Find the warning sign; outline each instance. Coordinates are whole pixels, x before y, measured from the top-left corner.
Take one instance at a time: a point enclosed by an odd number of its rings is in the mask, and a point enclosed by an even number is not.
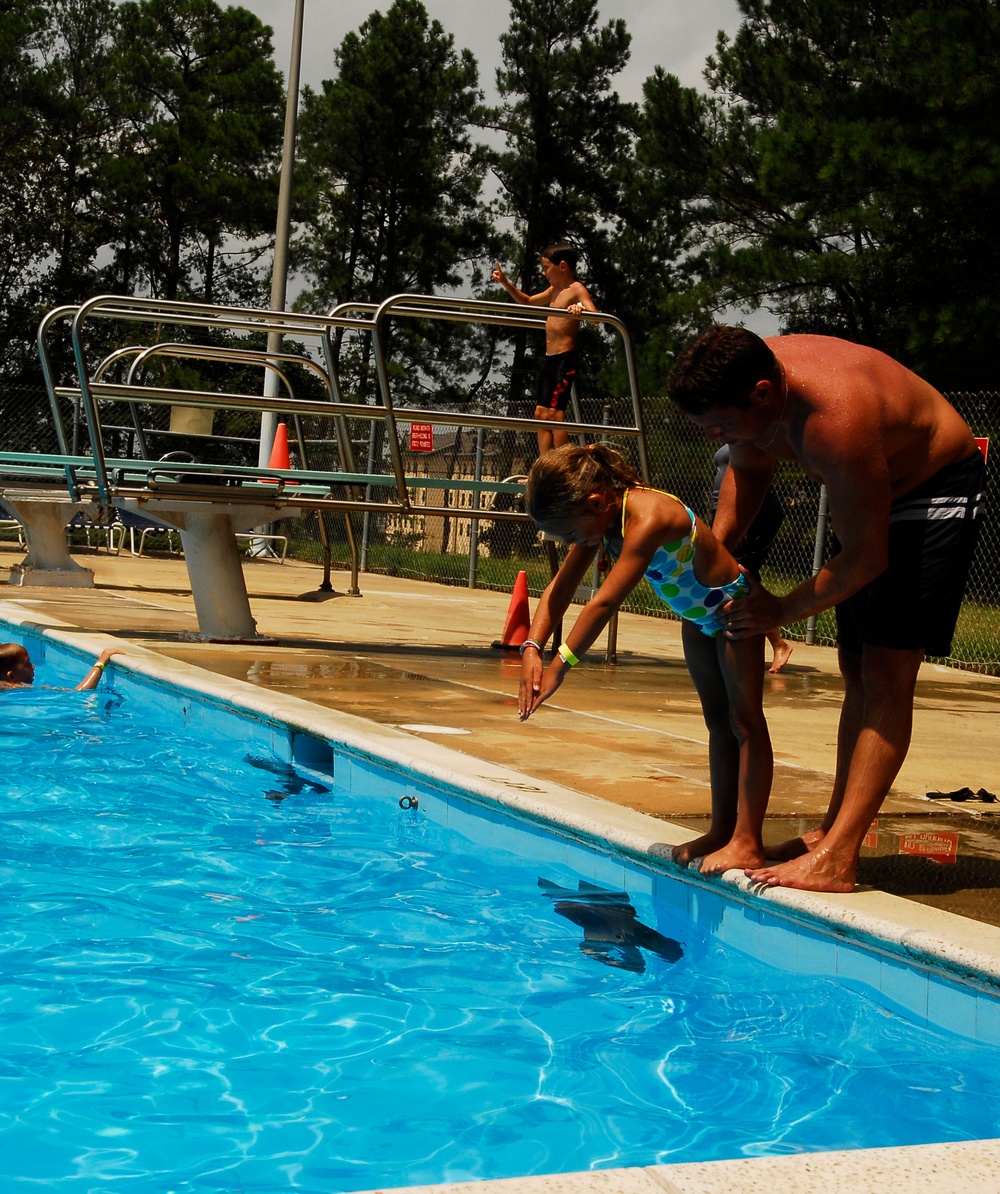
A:
[[[413,423],[410,427],[410,437],[409,446],[411,452],[430,452],[434,450],[433,435],[433,424]]]
[[[900,834],[899,843],[899,854],[924,857],[941,864],[954,864],[957,860],[959,837],[958,833],[945,831],[937,832]]]

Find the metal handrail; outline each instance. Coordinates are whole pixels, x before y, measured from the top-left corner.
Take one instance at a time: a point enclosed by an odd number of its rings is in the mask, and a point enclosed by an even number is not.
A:
[[[345,420],[356,417],[386,424],[397,502],[394,513],[417,513],[408,493],[415,480],[406,476],[399,436],[399,423],[425,422],[447,426],[511,430],[538,430],[535,418],[396,406],[391,391],[385,345],[385,321],[392,317],[437,319],[539,329],[550,318],[577,318],[561,308],[532,307],[495,301],[398,293],[380,304],[353,302],[340,304],[325,315],[303,315],[299,313],[101,294],[83,303],[56,308],[42,319],[37,338],[61,451],[68,457],[69,445],[60,410],[62,399],[80,400],[89,424],[98,499],[107,503],[110,489],[99,403],[107,400],[285,413],[295,418],[297,431],[301,416],[333,417],[342,429],[342,475],[358,475]],[[83,330],[92,317],[258,333],[274,331],[317,339],[326,358],[326,369],[310,358],[252,350],[170,342],[113,350],[94,371],[88,367]],[[254,362],[279,374],[290,393],[286,398],[135,384],[138,367],[156,353]],[[330,336],[338,329],[371,331],[382,405],[378,406],[344,401],[334,367]],[[631,342],[624,325],[614,315],[587,312],[582,318],[613,328],[623,341],[633,406],[634,425],[573,422],[574,433],[636,437],[642,474],[648,481],[649,469]],[[56,385],[48,340],[57,322],[69,321],[78,377],[77,386]],[[278,362],[302,363],[322,376],[329,399],[296,399]],[[109,367],[131,353],[134,357],[125,385],[102,380]],[[382,512],[387,504],[375,501],[350,507]],[[67,486],[74,492],[74,474],[67,468]],[[522,522],[527,515],[503,511]],[[484,511],[483,516],[497,517],[501,512]]]
[[[490,300],[400,293],[382,301],[373,317],[373,345],[375,349],[377,371],[386,407],[392,407],[388,368],[385,354],[383,325],[389,316],[483,323],[492,325],[536,329],[545,325],[550,317],[579,319],[613,328],[622,339],[635,425],[633,429],[615,428],[615,433],[636,436],[643,480],[648,484],[651,476],[646,446],[636,366],[629,333],[623,322],[616,316],[603,312],[583,312],[579,317],[562,308],[541,307]],[[591,430],[591,426],[573,423],[573,432]]]

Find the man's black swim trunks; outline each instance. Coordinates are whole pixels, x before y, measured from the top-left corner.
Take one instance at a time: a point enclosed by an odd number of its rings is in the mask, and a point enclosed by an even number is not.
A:
[[[943,469],[909,493],[895,500],[890,507],[889,536],[889,564],[884,572],[836,607],[839,645],[859,654],[864,644],[901,649],[924,649],[929,656],[948,656],[981,523],[985,498],[985,462],[978,449],[972,456]]]

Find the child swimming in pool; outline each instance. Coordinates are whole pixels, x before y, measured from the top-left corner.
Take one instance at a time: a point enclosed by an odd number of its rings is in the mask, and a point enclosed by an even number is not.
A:
[[[0,643],[0,689],[7,689],[31,686],[34,679],[34,666],[26,649],[19,644],[12,643]],[[75,687],[74,691],[88,691],[96,688],[107,664],[114,655],[126,653],[119,649],[104,649],[81,682]]]
[[[773,754],[763,709],[764,635],[732,641],[723,634],[716,615],[720,606],[749,592],[751,582],[707,526],[685,504],[671,494],[645,486],[623,456],[604,444],[566,445],[539,458],[530,469],[525,495],[529,514],[542,531],[561,537],[571,547],[560,569],[540,599],[522,654],[518,715],[525,721],[556,691],[628,595],[645,577],[661,600],[682,617],[682,639],[686,663],[698,694],[708,731],[712,813],[708,833],[673,850],[673,858],[682,864],[699,857],[705,874],[763,864],[765,857],[761,833],[773,775]],[[547,669],[541,653],[548,637],[561,620],[597,554],[613,565],[598,590],[582,611]]]

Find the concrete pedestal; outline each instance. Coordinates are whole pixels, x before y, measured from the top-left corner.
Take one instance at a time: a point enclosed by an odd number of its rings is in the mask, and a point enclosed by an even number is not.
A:
[[[90,502],[74,502],[69,499],[65,490],[20,490],[8,488],[3,493],[4,501],[25,528],[27,553],[23,561],[11,568],[10,583],[14,585],[85,588],[94,587],[93,571],[78,564],[70,555],[65,527],[76,514],[82,512],[90,519],[98,518],[99,508]]]
[[[198,639],[205,641],[265,641],[256,632],[256,623],[251,613],[241,559],[235,536],[279,518],[297,517],[300,512],[263,505],[251,506],[219,503],[173,502],[165,500],[121,501],[117,504],[136,513],[157,519],[180,533],[199,625]]]

